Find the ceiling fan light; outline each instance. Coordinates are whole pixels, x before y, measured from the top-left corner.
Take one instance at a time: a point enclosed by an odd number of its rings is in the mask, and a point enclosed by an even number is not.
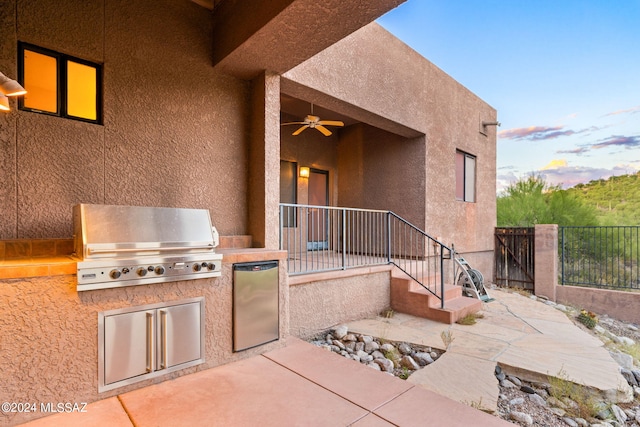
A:
[[[0,94],[0,111],[10,111],[10,107],[8,98],[3,94]]]

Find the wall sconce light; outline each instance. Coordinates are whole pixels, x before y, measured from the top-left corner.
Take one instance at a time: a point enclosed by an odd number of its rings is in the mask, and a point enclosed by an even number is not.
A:
[[[0,93],[0,111],[10,111],[10,107],[8,98],[3,94]]]
[[[0,91],[6,96],[17,96],[26,94],[27,92],[17,81],[9,78],[0,72]]]
[[[27,92],[18,82],[14,80],[9,78],[0,72],[0,111],[10,111],[10,106],[9,101],[7,97],[12,96],[18,96],[26,94]]]
[[[310,174],[310,168],[308,167],[300,167],[299,174],[300,177],[305,178],[309,178]]]
[[[490,126],[501,126],[501,123],[497,121],[481,121],[481,124],[480,133],[486,136],[487,136],[487,127]]]

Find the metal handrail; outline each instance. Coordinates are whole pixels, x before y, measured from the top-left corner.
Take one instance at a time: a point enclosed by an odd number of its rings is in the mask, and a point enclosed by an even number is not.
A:
[[[280,249],[288,251],[288,270],[290,275],[308,274],[321,271],[344,270],[363,266],[392,264],[402,271],[417,283],[440,300],[442,309],[444,306],[444,287],[445,277],[444,262],[453,258],[451,249],[406,220],[391,211],[353,208],[281,203],[280,208]]]

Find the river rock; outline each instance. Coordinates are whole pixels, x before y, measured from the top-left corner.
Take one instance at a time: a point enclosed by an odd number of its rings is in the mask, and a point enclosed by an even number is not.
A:
[[[618,406],[614,404],[611,405],[611,410],[613,414],[618,421],[619,423],[623,424],[627,421],[628,417],[624,411]]]
[[[345,350],[346,348],[344,344],[340,341],[336,339],[337,340],[333,340],[333,345],[334,345],[340,348],[340,350]]]
[[[353,334],[348,334],[344,336],[345,337],[341,339],[344,341],[349,342],[355,342],[357,339],[355,335]]]
[[[517,386],[507,379],[500,381],[500,385],[503,387],[508,388],[517,388]]]
[[[413,350],[412,349],[407,343],[401,343],[398,345],[398,349],[402,355],[407,355],[411,354]]]
[[[589,422],[583,418],[575,418],[574,421],[581,427],[589,427]]]
[[[378,350],[376,350],[372,352],[371,355],[374,359],[380,358],[384,358],[386,356],[383,353]]]
[[[381,369],[380,365],[372,361],[368,363],[367,362],[366,366],[370,367],[378,371],[381,371]]]
[[[526,425],[533,425],[533,420],[531,416],[531,415],[521,412],[516,411],[512,411],[510,414],[511,419],[518,422],[522,423]]]
[[[359,336],[358,340],[366,344],[373,341],[373,337],[364,335],[360,335],[362,336]]]
[[[412,357],[408,355],[404,355],[406,356],[403,356],[400,362],[400,365],[411,370],[416,370],[420,369],[420,367]]]
[[[382,371],[389,372],[393,372],[394,366],[393,362],[388,359],[384,358],[380,358],[382,359],[375,359],[374,362],[379,365]]]
[[[534,394],[537,392],[531,387],[526,385],[522,385],[520,389],[521,391],[530,395]]]
[[[392,344],[388,343],[387,343],[380,345],[380,350],[385,353],[389,352],[393,352],[395,349],[395,348]]]
[[[580,427],[578,423],[576,421],[569,417],[564,417],[563,420],[568,426],[573,427]]]
[[[530,394],[528,395],[530,400],[536,404],[540,406],[547,406],[545,399],[538,395],[534,393],[535,394]]]
[[[631,355],[624,353],[616,351],[617,352],[610,352],[611,357],[617,362],[619,366],[626,369],[630,371],[630,370],[634,369],[633,362],[633,358]]]
[[[372,342],[367,342],[366,341],[364,350],[368,353],[371,353],[376,350],[379,350],[380,347],[378,343],[374,341],[370,341]]]
[[[348,332],[348,327],[345,325],[340,325],[334,329],[333,334],[335,338],[340,340],[346,336]]]
[[[630,370],[621,367],[620,372],[621,374],[625,379],[629,385],[633,386],[637,386],[639,385],[637,380],[633,372]]]
[[[506,378],[518,387],[521,387],[522,385],[522,383],[519,378],[518,378],[514,376],[510,375]]]
[[[521,397],[517,397],[509,401],[509,404],[512,405],[520,405],[524,403],[525,399]]]
[[[425,366],[434,362],[430,354],[422,352],[419,352],[415,354],[414,353],[413,357],[419,365],[424,366]]]
[[[355,351],[364,351],[365,343],[363,342],[356,342],[355,349]]]
[[[618,338],[623,345],[631,346],[635,345],[635,341],[632,339],[625,336],[619,336]]]

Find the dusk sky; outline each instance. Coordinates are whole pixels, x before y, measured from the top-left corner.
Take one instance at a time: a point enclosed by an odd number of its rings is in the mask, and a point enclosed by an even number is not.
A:
[[[498,191],[517,179],[533,173],[543,175],[549,183],[569,187],[581,182],[640,171],[640,0],[409,0],[378,20],[380,24],[496,109],[502,126],[498,129]]]

